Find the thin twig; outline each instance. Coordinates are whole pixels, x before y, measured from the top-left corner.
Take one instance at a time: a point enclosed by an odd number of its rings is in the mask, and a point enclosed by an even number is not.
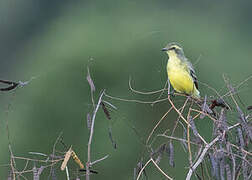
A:
[[[60,132],[53,146],[53,150],[52,155],[53,155],[52,158],[52,162],[54,160],[55,150],[56,150],[56,146],[58,142],[62,137],[63,132]],[[49,180],[50,178],[53,170],[53,166],[51,166],[50,171],[48,178]]]
[[[146,141],[146,143],[147,145],[149,141],[156,128],[157,128],[162,121],[172,109],[172,106],[162,117],[155,126],[152,130],[148,137]]]
[[[178,123],[180,119],[180,116],[179,116],[176,121],[174,127],[172,131],[171,136],[173,136],[177,127]],[[186,106],[189,99],[189,96],[185,101],[182,107],[181,112],[182,113],[183,113],[185,106]]]
[[[206,144],[206,145],[202,152],[200,156],[193,166],[190,168],[186,178],[186,180],[190,180],[193,172],[203,160],[204,158],[204,157],[211,146],[215,144],[222,136],[222,134],[221,134],[217,136],[213,141],[208,144]]]
[[[15,161],[13,153],[11,147],[10,143],[9,145],[9,149],[11,157],[10,156],[10,161],[11,169],[13,176],[13,180],[17,179],[14,177],[16,177],[15,172]]]
[[[187,143],[189,156],[189,160],[190,168],[192,165],[192,156],[190,142],[190,126],[189,126],[190,124],[189,120],[190,121],[189,117],[190,117],[191,108],[189,108],[189,111],[187,117],[187,123],[188,121],[187,128],[187,140],[188,142]]]
[[[65,168],[67,179],[68,180],[70,180],[69,173],[67,165]]]
[[[149,159],[141,169],[139,172],[138,176],[137,176],[136,180],[140,180],[139,179],[142,173],[146,167],[151,161],[151,159]]]
[[[107,155],[102,158],[96,160],[90,163],[90,167],[91,166],[99,162],[104,160],[108,157],[110,156],[108,155]]]
[[[203,112],[203,111],[192,108],[191,107],[191,111],[197,112],[202,114],[208,117],[215,122],[216,121],[218,121],[212,117],[207,113]]]
[[[88,149],[86,168],[86,180],[89,180],[90,178],[90,169],[89,169],[91,161],[91,145],[93,137],[94,129],[94,125],[97,112],[102,101],[102,98],[105,92],[105,90],[103,90],[100,96],[97,104],[95,109],[94,110],[92,118],[90,133],[88,144]]]
[[[139,179],[142,173],[146,167],[151,161],[156,167],[167,179],[172,180],[174,180],[166,174],[156,163],[151,157],[145,164],[140,171],[138,175],[136,180],[140,180]]]
[[[167,89],[166,88],[168,82],[166,81],[165,85],[164,86],[163,90],[160,94],[156,100],[159,100]],[[151,104],[153,107],[154,104],[155,103]]]
[[[153,163],[162,174],[168,179],[173,180],[172,178],[167,175],[167,174],[162,171],[162,170],[152,158],[151,159],[151,160]]]
[[[171,100],[169,96],[168,95],[168,99],[170,103],[174,109],[179,115],[186,124],[190,127],[191,127],[191,126],[183,116],[180,111],[176,108],[174,104]],[[200,135],[199,134],[199,138],[205,143],[203,144],[207,144],[204,138]],[[192,107],[191,110],[193,110]]]
[[[237,89],[246,82],[250,80],[252,77],[252,75],[250,75],[250,76],[241,82],[236,86],[233,88]],[[232,92],[230,89],[227,93],[222,96],[223,97],[228,96],[232,94]],[[227,79],[225,75],[223,75],[224,81],[228,82],[227,81]]]
[[[90,74],[89,67],[87,67],[87,77],[86,78],[90,86],[91,98],[92,103],[93,107],[94,108],[95,108],[94,95],[95,87],[92,79]]]
[[[188,124],[187,120],[184,118],[180,111],[176,108],[174,104],[170,98],[170,95],[168,95],[168,99],[170,103],[173,108],[179,115],[183,121],[187,124]],[[190,125],[189,124],[189,126],[190,126]]]
[[[179,138],[172,136],[168,136],[164,134],[159,134],[156,136],[163,137],[164,137],[175,140],[182,142],[186,142],[187,144],[188,140],[180,138]],[[200,145],[194,142],[190,141],[190,143],[198,146]]]
[[[162,89],[154,91],[147,92],[143,92],[133,89],[131,83],[131,77],[129,77],[129,87],[131,91],[138,94],[147,95],[155,94],[161,92],[162,93],[165,89],[166,91],[165,87]],[[166,87],[166,84],[165,85]]]
[[[104,96],[108,97],[108,98],[121,101],[128,102],[132,102],[144,104],[154,104],[160,102],[166,101],[168,98],[166,98],[154,101],[144,101],[133,99],[125,99],[111,96],[106,93],[104,93]]]
[[[49,159],[43,160],[31,158],[21,157],[17,156],[13,156],[14,159],[18,159],[31,161],[45,163],[53,163],[58,162],[64,160],[64,158],[57,159],[53,160],[47,160]]]

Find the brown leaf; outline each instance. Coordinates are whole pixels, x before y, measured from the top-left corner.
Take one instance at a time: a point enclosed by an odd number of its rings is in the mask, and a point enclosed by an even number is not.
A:
[[[110,114],[108,110],[103,102],[101,102],[102,108],[107,118],[110,120],[111,118]]]
[[[64,169],[65,169],[70,158],[72,153],[72,149],[71,148],[66,152],[65,157],[63,161],[61,166],[61,170],[64,171]]]
[[[112,129],[110,127],[109,130],[109,139],[110,139],[112,144],[115,150],[117,148],[117,144],[116,143],[113,139],[112,133]]]
[[[95,86],[92,79],[90,75],[89,68],[87,68],[87,74],[86,78],[88,82],[92,92],[96,91],[95,90]]]

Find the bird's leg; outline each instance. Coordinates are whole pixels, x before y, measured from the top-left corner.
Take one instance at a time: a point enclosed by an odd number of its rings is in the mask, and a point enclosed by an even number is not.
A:
[[[169,77],[167,78],[168,88],[168,97],[170,95],[174,96],[174,89],[171,93],[171,87],[169,79]]]
[[[168,95],[171,95],[173,98],[175,95],[175,91],[173,90],[169,92]]]

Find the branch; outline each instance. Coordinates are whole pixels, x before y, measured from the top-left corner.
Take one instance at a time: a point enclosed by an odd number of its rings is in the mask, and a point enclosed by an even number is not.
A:
[[[152,162],[156,167],[167,179],[172,180],[174,180],[166,174],[157,164],[152,158],[150,158],[143,167],[140,171],[138,175],[136,180],[140,180],[139,179],[142,173],[149,163]]]
[[[89,164],[91,165],[91,166],[97,163],[106,159],[109,155],[107,155],[102,158],[96,160]]]
[[[103,90],[100,96],[97,104],[95,109],[94,110],[92,118],[91,125],[90,134],[88,144],[88,153],[87,157],[88,155],[87,160],[88,158],[86,165],[86,180],[89,180],[90,171],[89,167],[91,166],[91,146],[94,130],[94,125],[97,112],[102,101],[102,98],[104,94],[105,90]]]
[[[217,136],[213,141],[208,144],[206,144],[206,145],[202,152],[200,156],[193,166],[190,168],[186,178],[186,180],[190,180],[193,172],[203,160],[205,155],[206,155],[207,151],[209,150],[211,146],[215,144],[222,136],[222,134],[221,134]]]

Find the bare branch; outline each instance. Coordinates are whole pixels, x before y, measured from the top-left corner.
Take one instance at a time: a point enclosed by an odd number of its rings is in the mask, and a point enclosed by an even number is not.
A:
[[[91,166],[99,162],[104,160],[110,156],[108,155],[104,156],[104,157],[94,161],[90,163]]]
[[[91,145],[93,137],[94,129],[94,125],[97,112],[102,101],[102,97],[103,97],[105,90],[103,90],[100,96],[97,104],[95,109],[94,110],[92,117],[91,126],[89,139],[88,144],[88,152],[87,156],[86,171],[86,180],[89,180],[90,171],[89,166],[90,168],[91,158]]]
[[[222,136],[223,135],[218,135],[213,141],[208,144],[206,144],[206,145],[202,152],[200,156],[193,166],[190,168],[186,178],[186,180],[190,180],[193,172],[203,160],[206,154],[210,147],[216,143]]]

